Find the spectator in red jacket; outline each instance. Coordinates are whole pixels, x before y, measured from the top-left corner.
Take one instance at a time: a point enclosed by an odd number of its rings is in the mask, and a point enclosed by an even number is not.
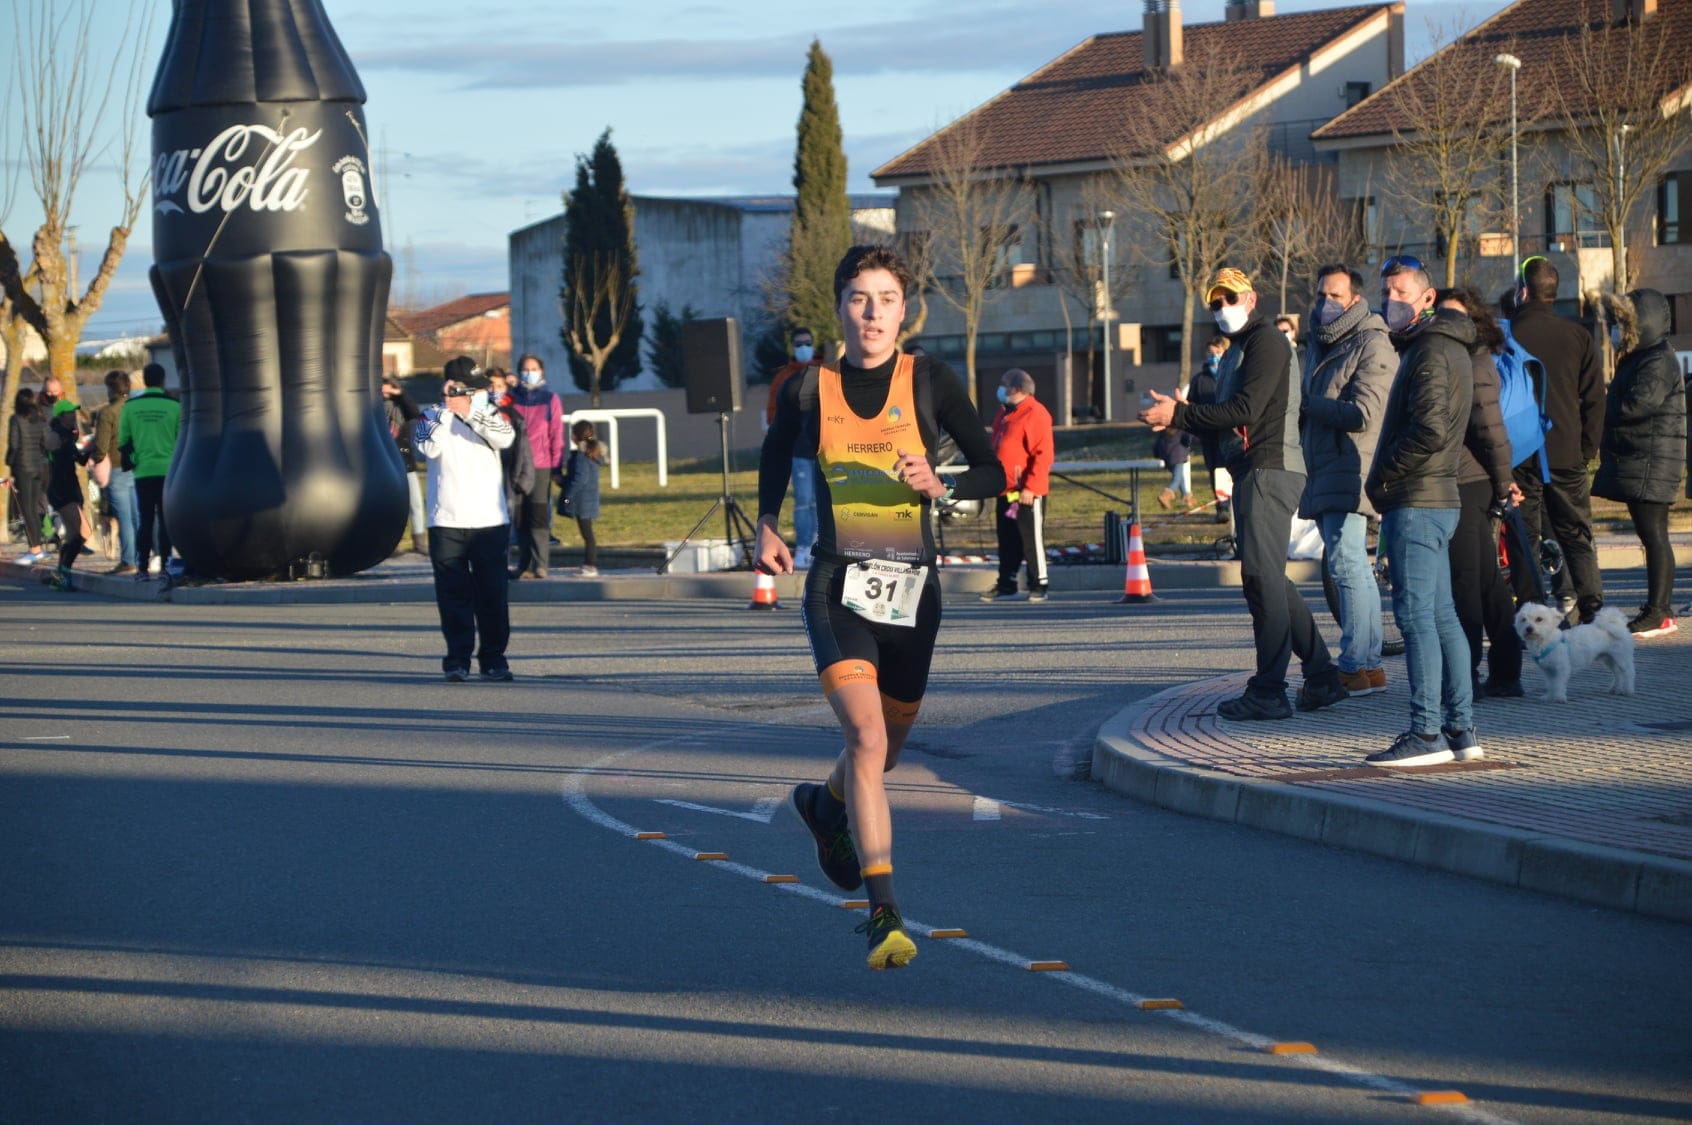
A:
[[[985,601],[1020,598],[1017,588],[1017,572],[1027,563],[1027,601],[1041,602],[1047,598],[1048,574],[1044,543],[1044,522],[1050,470],[1054,457],[1053,419],[1048,409],[1035,398],[1035,381],[1026,371],[1013,368],[1004,373],[997,393],[1001,406],[992,424],[992,443],[1005,474],[1006,490],[996,501],[996,527],[1000,559],[997,586],[980,597]]]
[[[518,362],[519,385],[512,393],[512,406],[522,418],[531,450],[534,470],[532,486],[515,499],[518,506],[511,514],[518,552],[516,572],[520,578],[546,578],[550,557],[551,519],[550,486],[553,478],[561,473],[561,467],[568,452],[561,399],[546,385],[543,365],[536,355],[524,354]]]

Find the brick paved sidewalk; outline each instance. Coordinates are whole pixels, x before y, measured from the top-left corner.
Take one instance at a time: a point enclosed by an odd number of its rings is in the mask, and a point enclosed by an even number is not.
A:
[[[1383,770],[1362,765],[1363,755],[1386,747],[1409,723],[1403,658],[1387,659],[1388,690],[1284,721],[1232,722],[1215,714],[1215,705],[1244,689],[1245,673],[1173,688],[1125,712],[1102,732],[1093,771],[1106,784],[1151,802],[1592,901],[1692,921],[1692,628],[1636,644],[1639,695],[1608,695],[1608,673],[1592,670],[1574,676],[1567,705],[1532,699],[1544,681],[1530,660],[1523,672],[1529,698],[1478,701],[1475,721],[1486,759],[1410,770]]]

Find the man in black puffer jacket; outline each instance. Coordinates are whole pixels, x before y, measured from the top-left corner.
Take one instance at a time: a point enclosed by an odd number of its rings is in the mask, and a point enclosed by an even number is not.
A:
[[[1469,349],[1475,339],[1474,321],[1459,311],[1434,308],[1436,292],[1420,260],[1403,255],[1389,259],[1382,271],[1382,308],[1401,360],[1383,416],[1381,437],[1365,487],[1369,501],[1382,516],[1380,541],[1387,555],[1395,618],[1405,639],[1407,674],[1411,703],[1411,727],[1385,750],[1365,757],[1367,764],[1388,767],[1416,766],[1483,757],[1472,723],[1472,693],[1468,644],[1454,608],[1448,547],[1461,515],[1457,471],[1471,409],[1473,379]]]
[[[1237,269],[1223,268],[1205,295],[1218,327],[1232,342],[1219,367],[1215,404],[1196,405],[1151,392],[1153,405],[1141,411],[1138,418],[1157,429],[1172,426],[1198,434],[1217,433],[1222,456],[1234,483],[1233,501],[1240,555],[1242,588],[1252,618],[1257,667],[1242,696],[1219,704],[1217,713],[1231,720],[1283,719],[1292,715],[1285,696],[1285,676],[1293,652],[1300,657],[1305,680],[1295,699],[1299,710],[1311,711],[1349,697],[1306,603],[1285,572],[1292,518],[1304,488],[1306,471],[1297,425],[1301,396],[1299,367],[1288,339],[1258,310],[1257,296],[1246,276]]]
[[[1607,392],[1604,428],[1600,445],[1600,465],[1592,489],[1593,495],[1625,502],[1645,551],[1648,585],[1647,602],[1628,627],[1636,637],[1647,638],[1674,632],[1678,627],[1670,614],[1675,561],[1668,533],[1668,512],[1678,493],[1687,435],[1686,392],[1679,364],[1667,337],[1672,319],[1667,298],[1655,289],[1640,289],[1623,298],[1607,293],[1602,299],[1613,321],[1612,336],[1619,362]]]

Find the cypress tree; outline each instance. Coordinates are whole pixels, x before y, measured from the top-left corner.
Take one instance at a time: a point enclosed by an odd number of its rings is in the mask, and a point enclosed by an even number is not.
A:
[[[614,389],[619,383],[637,375],[641,369],[642,313],[638,298],[638,261],[634,241],[634,209],[625,185],[620,160],[612,142],[609,127],[599,136],[590,155],[577,157],[575,186],[566,196],[563,278],[564,339],[568,349],[572,310],[569,289],[578,262],[583,263],[583,284],[590,287],[599,283],[599,271],[609,262],[617,270],[619,287],[627,291],[629,314],[618,344],[607,359],[596,391],[591,363],[573,350],[568,353],[571,372],[577,388],[592,393]],[[610,338],[613,312],[605,306],[595,318],[592,336],[599,341]]]
[[[852,240],[851,210],[847,192],[847,165],[832,78],[832,62],[817,40],[812,41],[802,82],[803,104],[798,121],[793,183],[797,193],[787,259],[788,323],[807,326],[816,334],[819,356],[833,356],[832,345],[840,338],[833,294],[833,272]]]

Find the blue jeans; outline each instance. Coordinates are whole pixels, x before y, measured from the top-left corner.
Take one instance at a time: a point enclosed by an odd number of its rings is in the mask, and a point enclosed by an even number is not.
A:
[[[796,548],[810,549],[817,538],[816,492],[815,475],[817,471],[816,460],[796,456],[793,460],[791,477],[794,500],[793,519],[795,532]]]
[[[1360,513],[1324,512],[1317,517],[1324,546],[1324,567],[1337,592],[1341,631],[1341,640],[1337,663],[1343,673],[1381,667],[1383,640],[1382,609],[1379,589],[1368,560],[1366,545],[1366,518]]]
[[[1454,605],[1448,548],[1460,517],[1459,509],[1397,508],[1382,515],[1381,542],[1387,552],[1395,617],[1404,638],[1411,705],[1411,729],[1420,735],[1434,735],[1442,729],[1463,730],[1472,726],[1472,689],[1469,647]]]
[[[139,529],[139,509],[134,478],[132,471],[113,468],[105,492],[112,512],[118,525],[121,563],[130,566],[137,566],[137,541]]]

